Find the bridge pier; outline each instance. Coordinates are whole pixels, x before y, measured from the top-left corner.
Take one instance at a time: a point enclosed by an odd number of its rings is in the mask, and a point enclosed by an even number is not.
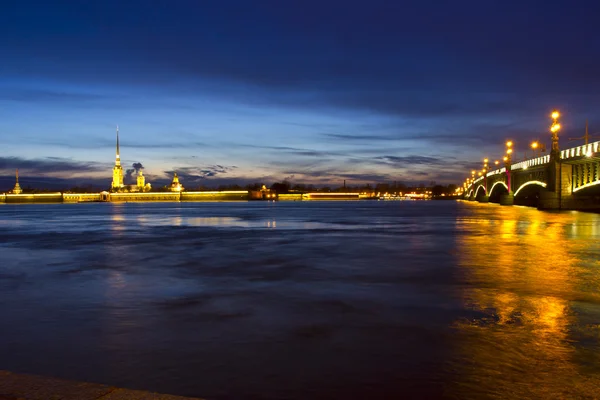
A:
[[[547,191],[541,191],[539,199],[538,209],[543,210],[557,210],[561,208],[561,201],[559,193]]]
[[[485,196],[481,196],[478,201],[481,203],[488,203],[489,201],[489,196],[487,195],[483,195]]]
[[[545,210],[551,210],[570,209],[573,207],[572,202],[573,197],[572,192],[573,166],[568,164],[557,161],[552,161],[548,167],[548,190],[540,192],[540,196],[538,209]]]
[[[514,194],[510,193],[511,194],[505,194],[500,197],[500,205],[508,206],[512,206],[514,203]]]

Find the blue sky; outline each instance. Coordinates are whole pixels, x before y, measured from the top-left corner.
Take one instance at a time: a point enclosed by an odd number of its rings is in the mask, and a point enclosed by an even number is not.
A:
[[[600,131],[600,73],[600,35],[595,31],[600,7],[593,1],[380,1],[240,1],[23,1],[5,3],[0,14],[0,141],[0,185],[11,186],[14,168],[20,168],[23,183],[38,187],[48,182],[110,184],[116,125],[120,127],[124,167],[141,161],[151,182],[164,182],[173,171],[178,171],[187,186],[277,181],[286,178],[295,183],[340,185],[345,178],[349,184],[397,181],[459,183],[483,157],[501,158],[505,138],[514,139],[518,157],[533,138],[548,141],[549,112],[555,107],[564,112],[562,146],[568,146],[567,137],[582,136],[586,118],[590,120],[591,132]]]

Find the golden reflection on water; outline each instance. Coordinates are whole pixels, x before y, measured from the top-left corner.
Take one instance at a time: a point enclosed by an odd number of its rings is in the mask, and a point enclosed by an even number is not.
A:
[[[115,233],[120,233],[120,232],[125,230],[125,218],[120,209],[114,209],[112,214],[111,215],[110,220],[111,218],[111,225],[110,223],[111,230]]]
[[[458,354],[450,366],[456,378],[451,391],[462,397],[523,398],[576,398],[589,396],[593,398],[600,396],[600,363],[595,359],[596,367],[590,371],[581,355],[598,352],[598,325],[590,326],[578,321],[582,308],[590,304],[595,308],[600,302],[599,234],[600,215],[584,213],[546,213],[531,209],[515,207],[475,207],[473,211],[476,217],[457,220],[457,253],[463,304],[470,315],[454,324],[455,332],[459,337]]]

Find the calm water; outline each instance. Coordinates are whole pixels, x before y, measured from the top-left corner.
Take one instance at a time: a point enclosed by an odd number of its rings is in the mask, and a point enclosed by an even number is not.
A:
[[[565,398],[598,397],[600,387],[600,215],[574,212],[548,213],[528,208],[448,202],[367,202],[17,205],[0,204],[0,368],[211,399],[248,398],[324,398],[371,399],[397,397],[496,398]]]

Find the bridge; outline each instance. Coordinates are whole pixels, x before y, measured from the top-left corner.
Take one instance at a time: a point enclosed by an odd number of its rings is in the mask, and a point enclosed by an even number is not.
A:
[[[495,202],[504,205],[523,205],[534,206],[543,209],[600,210],[600,141],[595,142],[559,151],[558,144],[558,138],[553,129],[553,145],[550,154],[513,163],[510,162],[510,157],[505,157],[505,166],[497,169],[488,171],[485,167],[480,176],[468,179],[463,188],[463,199],[482,202]],[[512,143],[508,142],[507,147],[511,147]],[[508,156],[513,152],[509,149]],[[561,128],[559,124],[557,130]]]

